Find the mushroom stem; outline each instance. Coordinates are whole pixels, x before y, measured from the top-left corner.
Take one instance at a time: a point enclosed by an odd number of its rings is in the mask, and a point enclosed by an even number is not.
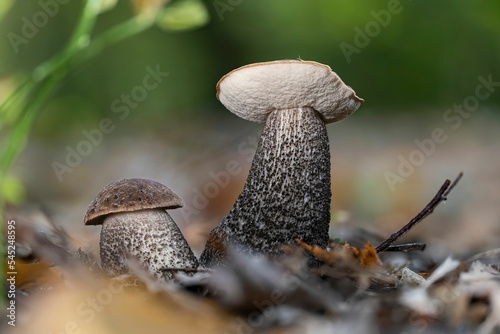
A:
[[[269,114],[243,190],[229,213],[211,233],[200,259],[201,263],[206,266],[227,261],[222,246],[235,243],[245,252],[252,254],[260,252],[270,254],[279,254],[277,246],[292,243],[296,237],[309,244],[325,247],[329,238],[328,233],[330,218],[330,204],[331,194],[329,142],[325,125],[316,111],[309,107],[275,110]]]
[[[164,274],[167,279],[172,279],[172,274],[163,271],[167,268],[183,268],[192,269],[197,268],[198,264],[197,260],[176,224],[165,210],[159,209],[150,209],[138,211],[114,213],[106,216],[101,232],[100,247],[101,266],[108,274],[119,275],[129,272],[127,260],[131,258],[136,258],[140,264],[144,266],[152,276],[159,278]]]

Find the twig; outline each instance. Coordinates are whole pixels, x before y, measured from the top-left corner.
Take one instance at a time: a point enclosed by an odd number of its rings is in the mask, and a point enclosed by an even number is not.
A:
[[[472,262],[484,257],[491,257],[496,256],[497,258],[500,253],[500,248],[496,248],[483,252],[479,253],[471,257],[464,261],[465,262]]]
[[[161,270],[164,272],[183,272],[190,273],[207,272],[211,272],[211,270],[209,269],[205,269],[187,268],[180,268],[168,267]]]
[[[446,201],[446,198],[451,191],[457,184],[462,177],[463,176],[463,172],[460,172],[458,176],[457,176],[453,182],[449,187],[447,191],[443,194],[443,198],[444,196]]]
[[[427,244],[418,242],[416,243],[410,243],[394,245],[390,245],[384,250],[388,252],[402,252],[417,251],[421,251],[425,250]]]
[[[428,203],[426,207],[413,218],[404,226],[385,240],[378,246],[376,248],[377,253],[384,251],[393,243],[400,238],[420,222],[433,212],[436,207],[443,201],[446,200],[446,197],[459,181],[463,174],[462,171],[453,182],[452,184],[450,180],[446,180],[432,200]]]

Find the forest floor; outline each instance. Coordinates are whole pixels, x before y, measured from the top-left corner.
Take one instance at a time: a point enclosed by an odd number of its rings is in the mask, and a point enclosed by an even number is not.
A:
[[[193,274],[178,272],[176,282],[160,282],[149,279],[137,265],[135,275],[110,278],[102,274],[98,265],[99,227],[83,227],[83,216],[93,196],[109,182],[128,177],[150,178],[166,184],[184,199],[185,207],[171,212],[196,254],[202,250],[208,233],[230,209],[244,182],[261,127],[249,125],[243,129],[231,123],[204,126],[200,123],[166,133],[154,130],[132,138],[126,129],[114,133],[59,182],[50,164],[56,159],[64,161],[66,143],[54,147],[32,141],[19,161],[17,174],[27,185],[27,205],[8,207],[4,227],[7,236],[9,222],[15,221],[16,253],[14,272],[15,284],[6,283],[6,291],[15,290],[15,317],[9,317],[8,303],[2,320],[4,333],[296,333],[338,332],[343,333],[500,333],[500,327],[500,190],[499,119],[481,113],[458,129],[452,129],[440,119],[415,123],[410,117],[381,122],[361,117],[329,128],[332,156],[332,222],[330,247],[323,249],[297,242],[284,248],[286,254],[277,262],[263,257],[251,258],[235,255],[232,266]],[[446,179],[453,180],[461,172],[465,173],[461,180],[432,213],[397,243],[420,242],[426,245],[425,250],[376,252],[375,247],[417,215],[432,199]],[[237,161],[242,171],[231,176],[228,183],[217,183],[217,175],[225,174],[227,161]],[[305,252],[321,260],[322,266],[312,268],[305,266]],[[431,143],[435,128],[442,128],[448,139]],[[219,186],[217,194],[212,196],[203,190],[209,182]],[[67,145],[75,145],[79,138],[70,138]]]

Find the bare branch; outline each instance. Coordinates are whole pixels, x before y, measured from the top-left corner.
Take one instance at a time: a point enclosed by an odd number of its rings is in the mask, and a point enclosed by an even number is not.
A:
[[[463,175],[462,171],[453,182],[452,184],[450,180],[446,180],[441,187],[432,200],[427,204],[425,208],[421,211],[404,226],[399,230],[391,235],[390,237],[383,241],[380,245],[376,247],[376,251],[379,252],[385,251],[393,243],[404,235],[416,225],[424,219],[430,214],[434,211],[434,210],[442,201],[446,200],[446,197],[459,181]]]

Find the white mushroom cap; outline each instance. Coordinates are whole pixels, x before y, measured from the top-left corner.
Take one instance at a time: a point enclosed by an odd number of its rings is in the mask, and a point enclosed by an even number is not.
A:
[[[217,84],[217,97],[226,108],[243,119],[261,123],[265,122],[269,113],[274,110],[308,107],[315,109],[321,115],[324,122],[329,123],[341,120],[357,110],[364,100],[355,95],[354,90],[345,84],[336,73],[332,71],[330,67],[316,62],[297,60],[281,60],[276,61],[257,63],[244,66],[234,70],[222,77]]]

